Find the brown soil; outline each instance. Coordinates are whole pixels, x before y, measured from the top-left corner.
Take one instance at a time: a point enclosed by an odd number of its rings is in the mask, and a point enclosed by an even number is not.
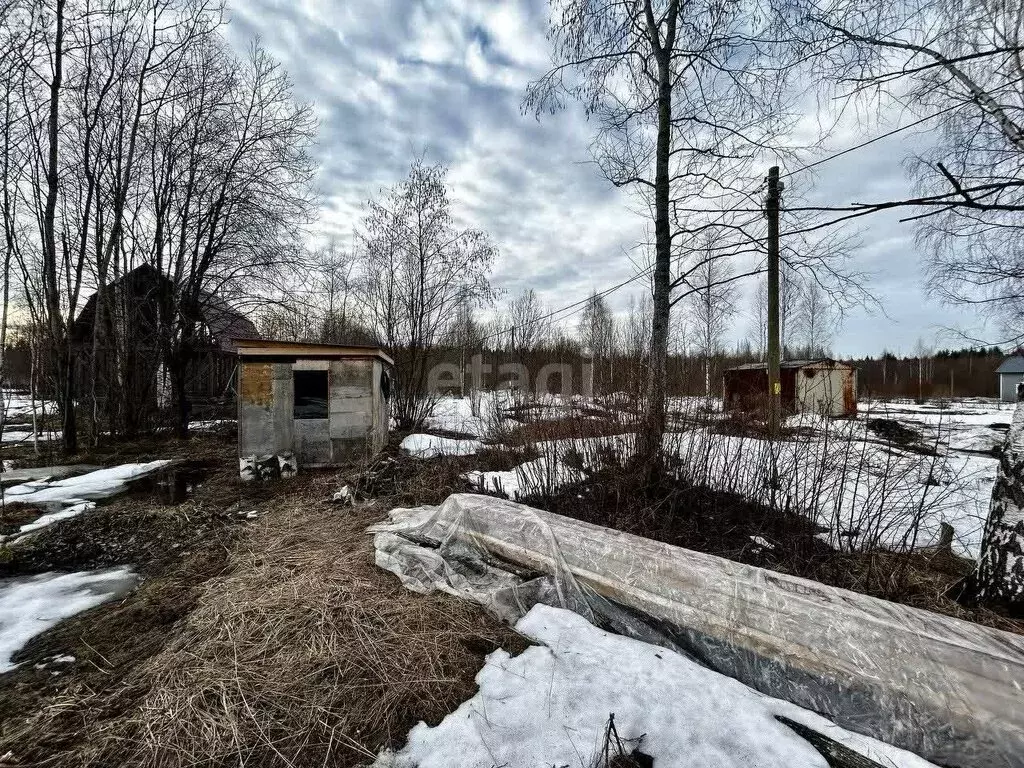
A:
[[[43,509],[37,506],[20,502],[13,502],[0,505],[0,536],[9,535],[16,532],[22,525],[32,522],[45,513]]]
[[[379,507],[342,508],[327,501],[339,483],[335,473],[302,473],[297,480],[247,486],[238,482],[232,439],[213,436],[153,448],[150,458],[185,454],[212,462],[207,477],[182,504],[163,503],[158,494],[131,493],[8,548],[6,575],[131,563],[145,579],[123,599],[71,617],[31,641],[15,657],[21,666],[0,677],[0,756],[19,765],[103,766],[154,765],[353,766],[369,762],[380,748],[401,743],[410,728],[421,719],[434,723],[473,694],[483,655],[500,646],[514,653],[525,647],[523,639],[473,606],[448,596],[417,596],[374,564],[372,542],[364,527],[384,515]],[[428,500],[409,486],[424,487],[425,479],[407,480],[401,493]],[[53,664],[57,655],[75,656],[72,664]],[[257,510],[255,521],[237,514]],[[117,460],[144,460],[119,453]]]

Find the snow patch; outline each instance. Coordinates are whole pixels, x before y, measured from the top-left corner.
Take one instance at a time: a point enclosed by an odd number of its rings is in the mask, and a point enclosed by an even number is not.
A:
[[[131,569],[122,567],[107,570],[61,574],[48,573],[24,578],[0,581],[0,674],[18,666],[11,662],[11,657],[33,637],[54,626],[63,619],[96,606],[112,598],[122,595],[136,585],[137,578]],[[59,657],[63,660],[73,661],[73,657]]]
[[[419,433],[409,435],[399,444],[402,450],[418,458],[432,458],[438,456],[463,456],[475,454],[482,448],[482,444],[479,440],[471,439],[454,439]]]
[[[480,690],[434,728],[421,722],[411,730],[404,749],[378,757],[377,768],[477,768],[481,766],[589,765],[597,753],[609,714],[614,713],[619,736],[626,739],[642,738],[641,749],[661,768],[712,766],[719,768],[824,768],[826,762],[809,743],[774,718],[778,714],[807,726],[884,765],[900,768],[926,768],[930,763],[910,753],[836,726],[826,719],[794,705],[764,695],[664,648],[601,631],[573,612],[538,604],[517,623],[517,630],[540,644],[513,658],[502,649],[490,654],[476,680]]]
[[[146,463],[131,463],[104,469],[54,482],[42,481],[35,481],[14,486],[5,491],[6,500],[35,504],[47,502],[59,502],[67,504],[76,504],[85,500],[104,499],[122,492],[127,489],[129,481],[153,472],[171,463],[167,460],[159,460]]]
[[[67,507],[59,511],[45,514],[35,520],[20,527],[17,535],[29,533],[45,527],[55,522],[72,518],[95,507],[95,502],[87,501],[83,501]]]

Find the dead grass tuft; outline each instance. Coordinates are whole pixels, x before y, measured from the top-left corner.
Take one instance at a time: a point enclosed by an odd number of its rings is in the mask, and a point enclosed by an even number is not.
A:
[[[622,423],[606,417],[594,417],[583,415],[575,415],[556,419],[534,421],[509,427],[500,436],[501,442],[507,446],[518,447],[529,446],[539,442],[569,439],[580,439],[621,435],[637,431],[635,424]]]

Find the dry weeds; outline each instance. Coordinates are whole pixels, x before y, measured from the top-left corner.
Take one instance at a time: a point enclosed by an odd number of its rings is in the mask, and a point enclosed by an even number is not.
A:
[[[400,744],[416,721],[436,722],[475,691],[474,678],[484,654],[500,646],[515,652],[524,648],[523,640],[473,606],[445,596],[419,596],[407,591],[389,574],[375,567],[366,525],[381,517],[379,510],[332,507],[323,502],[333,487],[330,478],[306,476],[301,491],[277,500],[230,556],[228,575],[208,580],[198,605],[165,649],[143,664],[132,683],[147,690],[135,713],[107,723],[90,723],[87,742],[79,745],[74,759],[61,764],[163,766],[289,766],[356,765],[370,761],[382,746]],[[73,696],[63,706],[82,706]]]

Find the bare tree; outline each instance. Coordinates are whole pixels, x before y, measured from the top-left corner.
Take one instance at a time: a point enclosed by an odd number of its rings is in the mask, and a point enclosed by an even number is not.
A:
[[[209,340],[202,306],[233,301],[297,261],[299,229],[308,218],[312,164],[307,151],[314,129],[310,108],[293,103],[287,78],[257,45],[240,59],[217,33],[224,21],[219,0],[16,0],[5,5],[1,58],[16,65],[4,82],[18,97],[8,100],[8,166],[4,188],[5,240],[17,263],[27,309],[36,324],[47,328],[51,353],[47,366],[62,419],[65,451],[77,449],[76,401],[91,400],[93,438],[99,435],[99,412],[106,410],[109,428],[135,430],[152,408],[158,368],[168,371],[175,395],[178,433],[187,431],[188,407],[185,391],[197,346]],[[144,302],[124,280],[142,265],[160,275]],[[96,290],[91,317],[78,323],[84,293]],[[99,383],[106,393],[118,392],[100,408]]]
[[[342,251],[334,241],[314,254],[313,286],[315,303],[321,308],[322,316],[319,322],[319,340],[324,343],[349,344],[366,342],[371,338],[360,317],[357,295],[359,284],[357,271],[358,264],[354,254]]]
[[[651,329],[651,321],[652,305],[650,293],[644,291],[639,298],[633,295],[630,299],[625,320],[620,326],[621,346],[627,365],[626,383],[628,394],[637,396],[641,393],[646,377]]]
[[[487,276],[497,252],[485,232],[459,228],[454,221],[445,180],[446,172],[440,165],[428,166],[419,158],[411,166],[408,177],[371,202],[363,224],[361,256],[367,318],[379,340],[395,357],[398,376],[397,389],[393,402],[399,427],[412,428],[428,416],[430,405],[427,389],[429,367],[437,343],[448,335],[458,316],[458,308],[466,301],[478,305],[491,303],[493,296]]]
[[[584,349],[584,354],[588,353],[592,356],[594,369],[597,375],[594,394],[604,391],[606,380],[611,378],[609,367],[615,353],[615,320],[604,299],[599,293],[593,292],[586,302],[578,324],[579,337]]]
[[[832,337],[839,321],[839,317],[825,290],[815,280],[809,280],[797,289],[795,307],[793,313],[793,336],[800,341],[801,355],[808,358],[828,356]]]
[[[1018,4],[968,0],[959,3],[918,0],[880,4],[866,0],[846,0],[840,3],[798,2],[797,17],[819,72],[846,103],[855,102],[888,111],[891,106],[917,115],[935,140],[930,149],[917,155],[911,167],[919,186],[916,198],[847,206],[854,216],[892,207],[917,206],[920,240],[929,250],[927,269],[929,289],[948,303],[975,305],[1000,323],[1004,334],[1013,341],[1024,337],[1024,250],[1020,244],[1024,215],[1024,25]]]
[[[777,52],[772,33],[763,27],[756,3],[683,3],[678,0],[594,3],[584,0],[551,0],[554,67],[527,90],[526,107],[538,111],[561,108],[565,97],[581,100],[600,126],[593,152],[604,174],[614,184],[637,188],[650,206],[654,227],[653,312],[647,411],[637,450],[656,469],[666,421],[665,393],[673,278],[671,272],[676,250],[696,233],[717,229],[720,221],[688,212],[677,203],[700,196],[717,201],[753,194],[752,165],[758,150],[773,143],[790,122],[777,65],[764,66],[763,62]],[[720,232],[734,232],[738,224],[724,221]]]
[[[547,342],[551,331],[551,323],[550,314],[541,303],[533,289],[526,289],[509,303],[507,317],[509,326],[515,330],[511,345],[513,353],[521,355],[523,352],[535,350]]]
[[[692,278],[697,290],[690,296],[690,310],[697,339],[704,362],[705,398],[712,397],[712,367],[714,358],[720,353],[723,337],[736,311],[737,285],[729,280],[732,272],[731,265],[723,259],[706,260]]]
[[[767,330],[768,312],[767,289],[766,280],[759,279],[756,284],[755,289],[752,295],[749,316],[753,324],[751,328],[751,345],[760,360],[765,360],[767,353]]]
[[[257,295],[263,285],[275,284],[283,272],[300,266],[303,253],[300,237],[311,210],[310,184],[315,166],[308,151],[316,129],[311,107],[294,101],[287,74],[255,43],[244,59],[237,59],[220,46],[200,46],[189,64],[191,75],[200,80],[182,84],[183,90],[159,117],[152,167],[153,200],[159,228],[154,239],[154,264],[172,279],[160,335],[164,358],[171,371],[177,433],[186,435],[189,415],[186,386],[203,326],[204,309],[244,291]]]
[[[929,363],[931,357],[934,353],[934,348],[925,341],[923,337],[919,337],[915,343],[914,354],[917,364],[918,401],[923,401],[924,397],[924,384],[926,367]]]

